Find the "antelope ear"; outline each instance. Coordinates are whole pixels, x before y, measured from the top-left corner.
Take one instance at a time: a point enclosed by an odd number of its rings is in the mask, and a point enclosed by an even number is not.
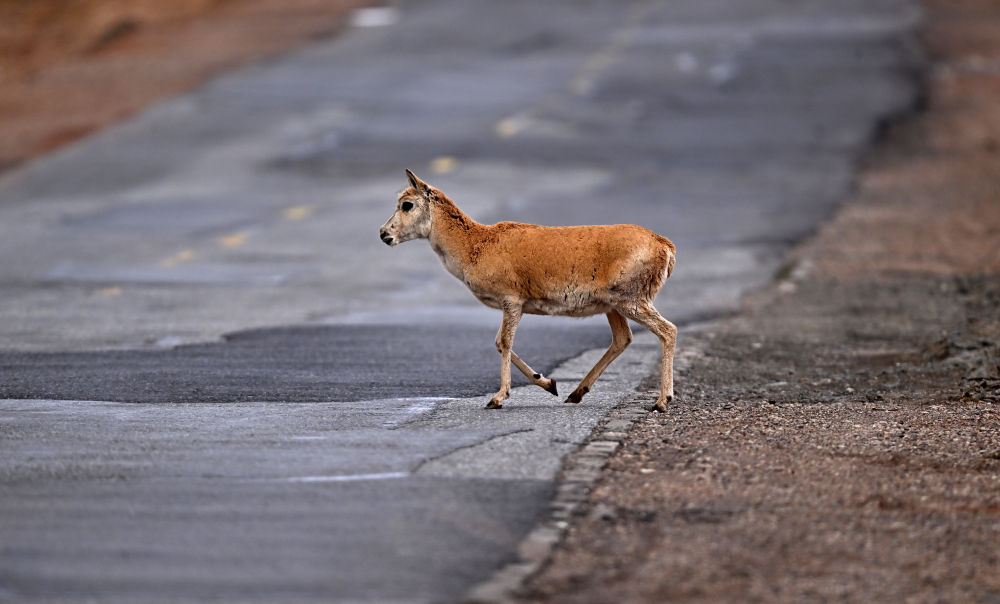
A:
[[[419,178],[410,170],[406,169],[406,175],[411,186],[419,191],[420,193],[425,195],[430,192],[430,186]]]

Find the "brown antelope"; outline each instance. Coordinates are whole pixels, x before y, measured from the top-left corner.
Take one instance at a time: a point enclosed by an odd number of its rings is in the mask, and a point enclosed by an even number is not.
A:
[[[380,230],[380,239],[391,247],[411,239],[426,238],[449,272],[464,283],[483,304],[503,311],[502,324],[494,342],[502,358],[500,391],[490,399],[486,409],[500,408],[510,394],[510,366],[511,362],[533,383],[557,396],[556,381],[538,374],[512,351],[515,332],[523,313],[580,317],[606,313],[612,332],[612,344],[564,402],[579,403],[605,369],[633,341],[626,317],[652,330],[662,344],[661,391],[654,409],[663,412],[673,397],[672,365],[677,329],[654,308],[652,301],[675,265],[675,247],[671,241],[637,225],[613,225],[554,227],[508,222],[485,226],[469,218],[447,196],[406,170],[410,186],[398,194],[396,210]]]

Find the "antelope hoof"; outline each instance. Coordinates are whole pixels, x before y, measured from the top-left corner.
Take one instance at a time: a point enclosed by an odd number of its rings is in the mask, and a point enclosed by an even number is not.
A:
[[[578,389],[573,391],[564,402],[571,403],[575,404],[580,403],[584,395],[589,392],[589,388],[582,389],[582,391]]]
[[[673,396],[668,396],[663,399],[657,401],[654,406],[654,410],[661,413],[665,413],[667,410],[667,406],[672,400]]]
[[[503,407],[502,401],[490,400],[484,409],[499,409]]]
[[[545,390],[558,397],[557,384],[555,379],[549,378],[549,386],[545,388]]]

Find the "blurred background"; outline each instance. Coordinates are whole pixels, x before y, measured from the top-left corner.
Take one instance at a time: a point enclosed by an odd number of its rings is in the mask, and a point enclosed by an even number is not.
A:
[[[289,1],[229,0],[134,0],[40,0],[34,1],[2,0],[0,7],[0,170],[56,148],[133,113],[160,98],[186,91],[215,73],[333,33],[349,10],[368,3],[348,0],[293,0]]]
[[[678,269],[658,303],[675,322],[686,323],[734,310],[742,293],[772,277],[790,245],[811,232],[853,185],[855,163],[881,122],[912,107],[918,54],[912,32],[920,8],[906,0],[828,3],[817,1],[569,3],[540,7],[528,2],[417,2],[360,8],[361,2],[246,0],[5,2],[0,20],[0,163],[9,173],[0,185],[0,210],[16,229],[4,238],[0,281],[4,289],[0,343],[20,350],[161,347],[211,340],[240,329],[301,323],[371,323],[455,320],[492,324],[496,318],[477,304],[420,243],[389,252],[368,234],[387,217],[404,166],[417,171],[480,221],[514,220],[546,224],[639,223],[673,239],[680,247]],[[10,168],[57,148],[64,150],[13,174]],[[83,144],[65,146],[100,130]]]

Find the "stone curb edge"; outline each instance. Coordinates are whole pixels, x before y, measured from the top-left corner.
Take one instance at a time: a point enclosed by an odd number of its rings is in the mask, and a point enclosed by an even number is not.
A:
[[[639,420],[648,416],[657,398],[658,390],[645,390],[630,393],[604,416],[581,447],[564,458],[563,467],[556,482],[556,492],[549,504],[549,517],[536,526],[519,544],[517,560],[502,567],[491,576],[468,591],[460,601],[464,604],[509,604],[519,601],[519,594],[527,580],[543,569],[556,547],[564,538],[569,528],[572,517],[585,512],[586,500],[605,466],[623,444],[631,427]],[[693,358],[701,355],[701,348],[695,340],[685,335],[702,327],[684,330],[679,336],[674,364],[675,376],[686,372]]]

